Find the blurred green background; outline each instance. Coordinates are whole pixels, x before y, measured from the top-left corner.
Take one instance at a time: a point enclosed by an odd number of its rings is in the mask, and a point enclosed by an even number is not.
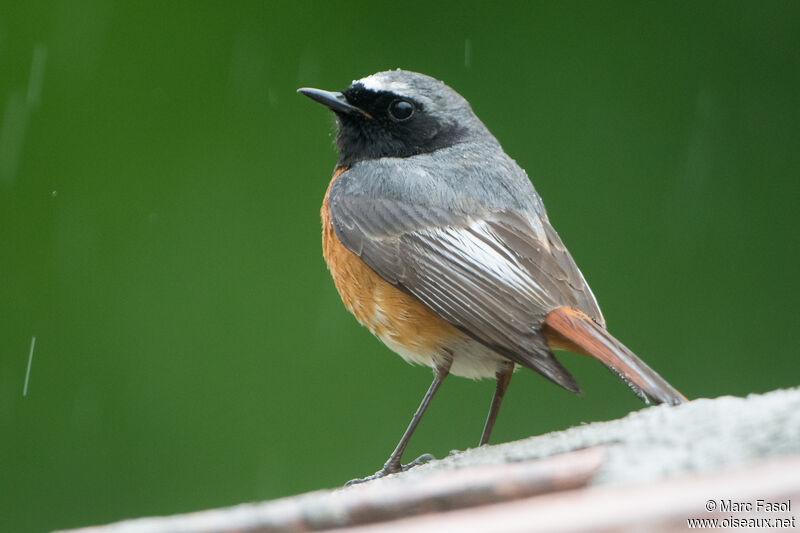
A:
[[[600,300],[611,330],[689,397],[740,395],[799,384],[798,210],[800,199],[800,2],[521,3],[499,7],[462,1],[367,4],[331,2],[127,2],[68,0],[59,2],[2,2],[0,15],[0,531],[39,531],[268,499],[329,486],[376,471],[392,450],[431,379],[429,370],[408,365],[377,341],[344,310],[321,258],[319,208],[335,159],[332,115],[294,92],[300,85],[341,90],[357,77],[399,66],[433,75],[456,88],[531,177],[548,207],[551,218]],[[623,415],[643,405],[598,363],[565,353],[560,357],[583,385],[584,396],[569,395],[528,370],[515,374],[492,440],[501,442]],[[451,378],[445,383],[411,443],[407,459],[428,451],[440,456],[477,444],[494,383]],[[26,397],[23,393],[31,339],[36,340]]]

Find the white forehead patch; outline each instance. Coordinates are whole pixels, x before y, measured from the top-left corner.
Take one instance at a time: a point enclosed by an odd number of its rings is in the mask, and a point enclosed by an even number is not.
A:
[[[354,80],[354,83],[360,83],[366,88],[373,91],[387,91],[402,94],[408,91],[409,87],[407,83],[396,81],[388,81],[380,74],[374,74],[358,80]]]

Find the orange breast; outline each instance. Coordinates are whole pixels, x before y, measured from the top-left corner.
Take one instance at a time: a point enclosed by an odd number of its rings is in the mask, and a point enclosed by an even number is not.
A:
[[[327,190],[321,209],[323,254],[337,289],[346,307],[358,321],[396,351],[400,348],[413,352],[419,362],[434,356],[447,341],[460,336],[460,331],[440,317],[415,298],[406,294],[384,280],[371,269],[356,255],[344,247],[337,237],[331,222],[328,197],[333,183],[347,167],[338,167],[335,172]]]

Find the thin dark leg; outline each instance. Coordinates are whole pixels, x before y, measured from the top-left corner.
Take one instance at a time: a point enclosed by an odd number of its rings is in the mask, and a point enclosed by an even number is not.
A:
[[[508,362],[501,367],[496,373],[497,381],[496,390],[494,394],[490,409],[483,431],[479,444],[481,446],[487,444],[494,425],[506,390],[509,384],[514,368],[514,363]]]
[[[394,473],[407,470],[434,458],[429,454],[422,455],[414,461],[406,465],[401,464],[402,456],[410,439],[434,395],[449,372],[451,362],[449,359],[445,364],[436,368],[434,378],[421,403],[415,413],[410,423],[399,442],[382,469],[372,475],[365,478],[350,480],[346,485],[359,483],[382,477]]]

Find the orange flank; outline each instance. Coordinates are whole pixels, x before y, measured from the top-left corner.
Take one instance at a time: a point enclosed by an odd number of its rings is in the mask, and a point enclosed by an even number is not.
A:
[[[386,343],[399,345],[407,350],[420,354],[434,354],[448,340],[463,335],[459,330],[436,314],[415,298],[403,292],[380,277],[357,256],[345,247],[336,236],[331,220],[328,198],[332,184],[348,168],[339,166],[335,172],[326,192],[321,210],[323,255],[344,305],[354,315],[358,321]]]

